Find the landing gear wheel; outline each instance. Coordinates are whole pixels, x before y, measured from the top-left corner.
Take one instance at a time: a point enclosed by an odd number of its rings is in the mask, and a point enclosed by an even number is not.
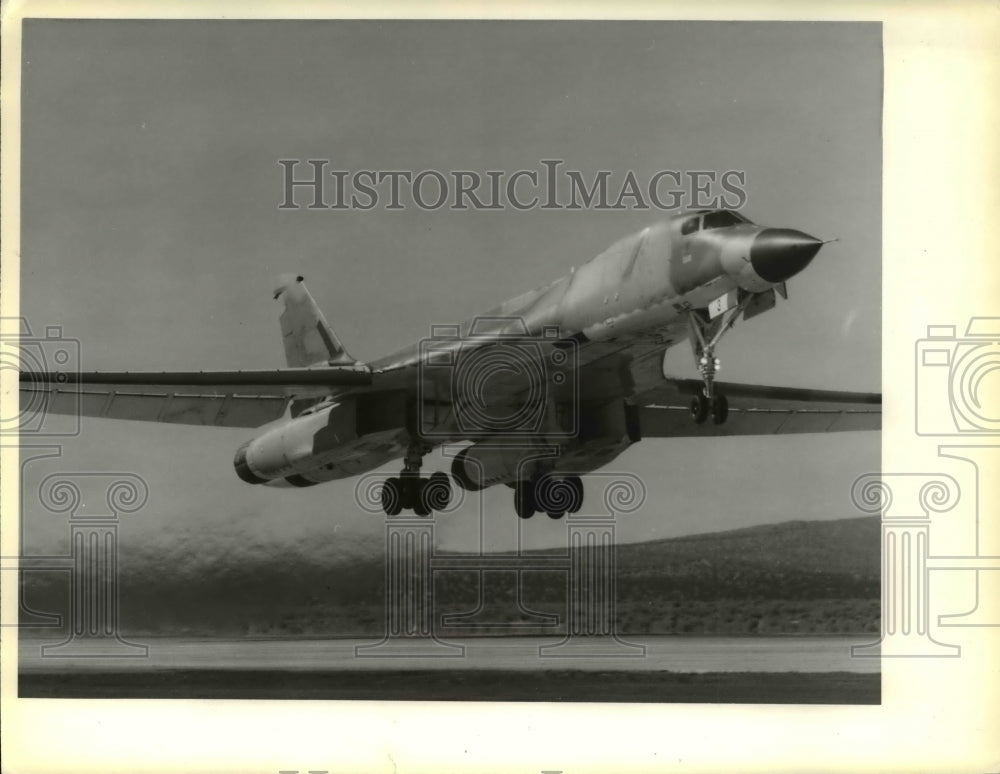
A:
[[[416,516],[425,517],[431,514],[431,510],[427,505],[424,493],[428,483],[428,479],[415,477],[406,481],[410,491],[409,496],[410,507]]]
[[[532,517],[537,512],[534,494],[534,482],[529,480],[527,481],[518,481],[515,486],[514,498],[515,506],[515,511],[518,517],[522,519],[527,519]]]
[[[580,477],[576,475],[566,477],[565,481],[571,490],[571,498],[566,510],[567,513],[574,514],[578,512],[583,505],[584,491],[583,483]]]
[[[546,474],[538,477],[535,482],[535,498],[538,509],[545,512],[551,519],[561,519],[565,514],[568,506],[573,499],[573,489],[564,480],[552,474]]]
[[[721,425],[725,423],[728,415],[728,402],[725,396],[720,394],[715,396],[711,403],[711,412],[713,423],[717,425]]]
[[[695,424],[703,424],[708,417],[710,408],[709,399],[703,394],[699,393],[696,397],[692,399],[690,406],[690,410],[692,418]]]
[[[419,496],[422,480],[417,476],[411,475],[404,475],[399,479],[402,490],[401,507],[406,510],[413,510],[418,503]]]
[[[430,515],[431,509],[427,506],[424,495],[428,479],[419,479],[415,490],[415,494],[412,507],[414,514],[421,517],[425,517]]]
[[[384,512],[387,516],[396,516],[401,512],[403,505],[403,489],[401,480],[396,477],[389,477],[383,484],[380,495],[382,507]]]
[[[426,480],[421,488],[419,500],[421,505],[427,512],[442,511],[447,509],[451,502],[452,496],[452,488],[448,475],[440,471],[433,474]]]

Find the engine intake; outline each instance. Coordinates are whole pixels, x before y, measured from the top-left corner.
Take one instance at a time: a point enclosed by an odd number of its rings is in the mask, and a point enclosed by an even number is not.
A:
[[[236,452],[234,460],[234,467],[239,478],[247,483],[254,484],[265,484],[267,480],[254,474],[247,463],[247,449],[252,441],[243,444]]]
[[[274,427],[240,447],[234,457],[234,467],[239,478],[251,484],[260,484],[301,474],[325,464],[341,453],[341,447],[357,438],[355,405],[353,401],[343,401],[314,412],[302,415]]]

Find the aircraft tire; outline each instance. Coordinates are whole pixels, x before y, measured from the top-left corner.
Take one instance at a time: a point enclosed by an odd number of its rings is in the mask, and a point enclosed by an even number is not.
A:
[[[410,482],[411,488],[411,495],[412,509],[415,515],[422,517],[429,516],[432,511],[426,500],[425,493],[429,480],[425,478],[415,478]]]
[[[447,509],[451,502],[453,494],[450,480],[445,473],[438,471],[431,475],[429,479],[425,480],[420,490],[420,495],[419,499],[423,507],[429,512],[442,511]]]
[[[514,497],[515,507],[515,511],[518,517],[522,519],[527,519],[532,517],[536,511],[536,507],[534,495],[534,481],[518,481],[515,487]]]
[[[711,412],[713,423],[717,425],[722,425],[726,420],[728,416],[728,401],[725,395],[716,395],[712,403],[711,408]]]
[[[575,506],[578,508],[578,491],[570,479],[574,477],[563,477],[553,472],[536,477],[534,494],[537,509],[545,512],[552,519],[562,518],[566,512]]]
[[[699,394],[691,400],[690,409],[691,415],[695,424],[703,424],[706,420],[709,414],[710,405],[708,400],[703,394]]]
[[[396,516],[401,512],[403,501],[403,492],[402,483],[400,479],[396,477],[389,477],[383,484],[380,497],[384,513],[388,516]]]
[[[584,488],[582,480],[580,476],[574,475],[567,478],[567,483],[573,488],[573,497],[567,508],[567,512],[571,514],[577,513],[582,506],[584,497]]]

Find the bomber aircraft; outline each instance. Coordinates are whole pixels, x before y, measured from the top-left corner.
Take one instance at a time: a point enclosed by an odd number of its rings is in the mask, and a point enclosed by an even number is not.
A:
[[[397,353],[365,363],[348,355],[298,275],[280,277],[274,296],[284,304],[280,320],[287,367],[273,370],[158,372],[21,372],[22,401],[41,411],[154,422],[257,428],[257,432],[235,452],[235,473],[248,484],[302,488],[357,475],[402,457],[402,472],[385,480],[380,497],[387,516],[409,509],[422,516],[447,508],[453,496],[451,479],[470,492],[503,483],[512,489],[515,513],[525,519],[540,511],[555,519],[580,510],[584,493],[581,475],[604,466],[641,438],[750,435],[880,429],[881,394],[718,382],[718,343],[740,318],[749,319],[775,307],[778,297],[787,299],[786,281],[807,267],[825,242],[795,229],[761,227],[731,209],[684,211],[623,239],[568,274],[460,325],[433,327],[428,337]],[[690,345],[701,379],[674,378],[663,370],[667,349]],[[421,477],[422,458],[437,446],[467,444],[453,456],[450,472]]]

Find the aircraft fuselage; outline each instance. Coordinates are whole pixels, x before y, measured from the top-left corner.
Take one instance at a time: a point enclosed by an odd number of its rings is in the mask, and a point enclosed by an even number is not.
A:
[[[369,364],[372,371],[386,376],[418,369],[416,394],[401,383],[399,390],[341,395],[269,428],[238,451],[235,468],[242,479],[256,483],[303,486],[356,475],[404,455],[417,439],[426,448],[454,441],[507,441],[522,447],[557,442],[563,447],[561,465],[587,460],[589,470],[607,463],[638,437],[629,425],[627,395],[650,387],[660,375],[647,369],[609,376],[616,381],[607,401],[593,384],[582,392],[574,377],[580,368],[617,353],[619,362],[637,347],[658,347],[660,353],[692,337],[692,312],[706,322],[737,306],[749,316],[747,301],[759,303],[761,312],[773,305],[774,289],[809,264],[823,242],[796,230],[762,228],[729,211],[686,212],[626,237],[586,263],[548,285],[518,296],[463,324],[436,331],[413,346]],[[546,371],[545,378],[561,372],[566,378],[545,383],[540,398],[524,374],[509,373],[482,380],[475,396],[482,404],[479,425],[470,424],[464,398],[455,391],[456,362],[485,346],[532,347]],[[517,457],[508,449],[485,448],[467,469],[460,460],[452,470],[461,485],[472,489],[503,482],[513,473],[510,464],[494,460]],[[540,400],[537,413],[528,415],[527,437],[491,426],[489,412],[517,412]],[[467,470],[493,470],[473,480]]]

